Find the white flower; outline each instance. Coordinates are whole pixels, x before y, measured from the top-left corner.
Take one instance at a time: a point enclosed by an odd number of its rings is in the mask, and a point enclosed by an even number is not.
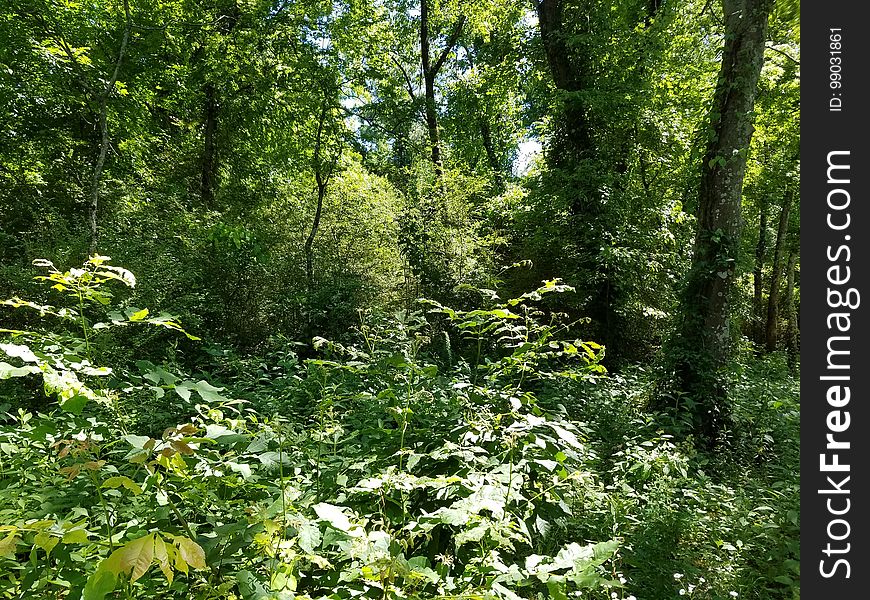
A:
[[[619,580],[621,584],[625,584],[627,581],[625,577],[621,575],[619,576]]]
[[[634,595],[630,595],[624,600],[637,600],[635,596]]]
[[[691,584],[688,585],[688,590],[690,594],[693,592],[696,586]]]
[[[615,592],[611,592],[610,596],[615,600],[618,596],[617,592],[613,591]]]
[[[738,593],[737,592],[732,590],[732,591],[729,592],[729,595],[736,598],[738,595]]]
[[[700,577],[699,580],[700,584],[701,583],[707,582],[706,581],[704,577]]]
[[[679,591],[679,595],[685,595],[686,591],[686,590],[681,588]]]
[[[682,578],[683,576],[683,574],[679,573],[674,573],[673,577],[678,580]]]

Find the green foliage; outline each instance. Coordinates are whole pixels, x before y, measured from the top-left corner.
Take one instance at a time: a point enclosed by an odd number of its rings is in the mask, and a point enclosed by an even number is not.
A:
[[[757,101],[743,197],[744,234],[719,240],[731,253],[735,275],[734,341],[742,353],[714,374],[729,396],[730,421],[715,457],[695,449],[690,411],[652,410],[650,382],[670,329],[692,315],[678,309],[678,283],[690,266],[699,180],[723,35],[716,2],[427,0],[430,62],[441,61],[432,82],[423,77],[421,2],[172,0],[93,3],[23,0],[0,9],[0,294],[0,482],[0,598],[447,598],[672,600],[681,594],[701,598],[793,598],[799,595],[796,383],[779,354],[760,354],[746,337],[762,322],[759,306],[785,289],[772,289],[777,212],[787,199],[798,204],[799,8],[790,0],[775,3]],[[785,248],[799,270],[797,208],[785,226]],[[99,254],[92,255],[88,220],[95,189]],[[433,165],[430,120],[434,109],[442,165]],[[774,324],[780,346],[790,322],[784,309]],[[664,358],[698,360],[697,343]],[[104,107],[107,143],[100,174],[101,125]],[[762,285],[759,303],[748,274],[757,270]],[[132,28],[120,59],[127,5]],[[688,389],[672,389],[668,401],[679,405]],[[558,27],[541,18],[556,7]],[[560,49],[548,53],[547,31]]]
[[[234,588],[242,597],[297,595],[314,598],[340,591],[353,595],[377,589],[390,596],[475,595],[511,598],[545,588],[559,596],[573,590],[618,586],[601,567],[618,552],[618,540],[586,546],[573,542],[551,555],[539,551],[549,528],[573,515],[571,493],[592,477],[585,466],[592,458],[581,431],[562,417],[541,411],[523,381],[533,381],[546,360],[582,354],[580,373],[598,360],[590,344],[558,341],[553,327],[536,324],[528,304],[567,287],[551,281],[536,291],[502,305],[521,308],[526,326],[509,329],[504,324],[520,317],[504,307],[464,312],[436,305],[459,330],[508,348],[510,354],[487,367],[486,386],[472,382],[467,364],[443,375],[424,351],[429,324],[420,313],[365,323],[360,347],[316,339],[322,357],[305,361],[307,373],[288,392],[314,396],[317,411],[298,420],[265,419],[241,401],[227,399],[220,387],[176,375],[150,363],[140,362],[141,378],[118,369],[68,366],[85,341],[50,333],[9,332],[39,342],[39,354],[22,345],[3,344],[8,359],[25,363],[4,370],[9,376],[26,377],[39,370],[48,382],[50,370],[67,369],[57,388],[59,409],[36,413],[21,410],[2,431],[4,461],[24,477],[3,480],[4,553],[13,575],[2,584],[15,593],[68,586],[85,598],[103,598],[117,589],[144,596],[154,593],[206,598]],[[193,405],[191,419],[154,437],[130,431],[118,398],[138,392],[174,393]],[[105,257],[94,257],[87,268],[41,278],[68,292],[87,288],[97,305],[110,298],[104,287],[109,280],[133,281],[126,271],[111,267]],[[78,373],[91,379],[113,373],[113,386],[95,390],[72,378]],[[145,309],[130,313],[129,322],[147,321]],[[16,564],[15,558],[29,549],[32,560]],[[99,400],[102,408],[87,409],[84,400]],[[45,354],[49,338],[56,347],[52,356]],[[83,334],[95,327],[82,318]],[[45,314],[67,314],[46,306]],[[211,577],[195,575],[209,566]]]

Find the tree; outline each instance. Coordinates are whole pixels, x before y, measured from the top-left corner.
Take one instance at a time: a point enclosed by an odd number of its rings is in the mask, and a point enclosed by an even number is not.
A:
[[[431,52],[429,9],[429,0],[420,0],[420,52],[424,84],[425,104],[425,116],[427,131],[431,148],[431,157],[436,176],[439,180],[443,175],[443,167],[438,126],[437,110],[435,92],[435,80],[442,68],[449,54],[455,47],[467,17],[460,15],[456,21],[440,53],[434,61]]]
[[[768,352],[772,352],[777,349],[778,333],[778,324],[780,308],[780,288],[784,267],[783,263],[791,208],[793,200],[793,190],[789,189],[786,193],[781,209],[774,252],[765,327],[765,347]]]
[[[730,307],[741,235],[741,193],[753,129],[752,118],[757,86],[763,63],[768,19],[774,0],[723,0],[725,38],[720,71],[709,116],[709,133],[701,168],[696,231],[692,267],[688,275],[679,309],[679,318],[669,349],[669,358],[672,362],[672,390],[681,392],[677,408],[689,412],[693,431],[707,446],[714,446],[731,418],[723,375],[731,348]]]
[[[554,225],[550,216],[537,234],[557,242],[545,252],[554,258],[546,267],[552,269],[554,264],[580,290],[577,314],[591,319],[590,334],[608,347],[608,364],[633,351],[628,332],[643,316],[638,301],[647,285],[649,251],[641,240],[654,237],[661,216],[660,197],[650,191],[642,142],[656,134],[644,115],[651,95],[653,66],[660,66],[666,26],[675,13],[669,6],[666,12],[660,2],[627,2],[618,6],[596,0],[538,0],[534,3],[539,27],[541,60],[552,82],[547,93],[549,119],[552,124],[548,138],[546,171],[541,175],[541,202],[561,207],[563,230],[544,233]],[[563,244],[566,238],[572,239],[570,247]]]

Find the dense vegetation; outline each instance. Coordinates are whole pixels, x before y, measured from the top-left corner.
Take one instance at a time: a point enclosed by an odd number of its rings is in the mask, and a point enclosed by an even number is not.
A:
[[[786,0],[484,0],[158,0],[23,0],[0,7],[0,450],[0,598],[350,599],[759,599],[799,597],[799,300],[798,189],[799,43],[797,3]]]

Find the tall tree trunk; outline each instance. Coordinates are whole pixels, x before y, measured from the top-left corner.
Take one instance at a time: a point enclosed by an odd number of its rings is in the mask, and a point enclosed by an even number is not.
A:
[[[567,91],[577,91],[581,88],[575,65],[571,60],[567,45],[565,41],[566,37],[562,30],[563,24],[563,0],[541,0],[537,3],[536,8],[542,40],[551,75],[557,88]]]
[[[711,449],[730,420],[730,408],[724,382],[724,369],[731,355],[730,303],[741,236],[741,194],[748,152],[753,130],[751,115],[754,107],[757,85],[763,63],[768,18],[774,0],[724,0],[725,41],[720,72],[710,114],[711,135],[702,161],[697,224],[692,267],[688,275],[679,311],[679,320],[671,342],[669,357],[673,362],[674,385],[682,395],[678,395],[677,408],[690,414],[695,435]]]
[[[792,191],[788,190],[784,199],[779,221],[777,236],[775,246],[770,287],[769,291],[765,332],[765,346],[768,353],[776,350],[778,336],[777,335],[779,315],[779,303],[780,287],[783,268],[783,257],[786,238],[788,234],[788,224],[793,195]]]
[[[585,69],[582,57],[573,56],[565,40],[568,36],[564,30],[563,14],[564,0],[540,0],[536,6],[541,36],[552,78],[557,88],[564,92],[568,92],[564,99],[563,116],[564,120],[563,129],[564,142],[568,144],[568,148],[556,150],[556,158],[563,156],[569,160],[588,158],[594,155],[589,123],[586,114],[586,108],[574,92],[579,92],[582,88],[582,79]]]
[[[500,162],[496,152],[492,137],[491,129],[488,121],[484,115],[479,119],[479,127],[484,148],[487,156],[488,164],[497,187],[501,189],[504,185],[504,179]]]
[[[327,98],[324,98],[319,117],[314,149],[313,164],[315,176],[317,197],[315,213],[309,234],[304,245],[304,251],[306,262],[306,278],[309,292],[314,289],[314,282],[313,245],[317,234],[322,216],[323,203],[325,198],[329,178],[331,174],[331,168],[326,168],[323,159],[323,151],[325,128],[329,107]]]
[[[89,256],[95,254],[99,239],[99,235],[97,219],[99,207],[99,201],[102,183],[102,176],[109,144],[108,120],[108,101],[115,87],[131,33],[132,25],[128,0],[124,0],[123,5],[125,16],[125,27],[114,70],[99,100],[100,111],[99,116],[99,122],[101,139],[99,152],[95,165],[91,189],[88,217],[90,235]]]
[[[434,85],[434,76],[424,76],[425,92],[425,118],[427,131],[431,150],[431,159],[436,177],[440,180],[443,175],[443,165],[441,157],[441,153]]]
[[[218,90],[213,81],[208,81],[203,86],[204,98],[203,115],[204,123],[203,142],[200,181],[201,204],[207,208],[213,208],[215,191],[218,185],[219,158],[217,145],[220,123],[220,100]],[[218,56],[222,57],[226,54],[227,42],[227,37],[231,36],[239,22],[241,13],[236,0],[226,0],[217,3],[214,23],[220,35],[218,47]]]
[[[763,300],[763,274],[764,258],[767,251],[767,225],[769,206],[769,202],[766,196],[761,199],[759,221],[759,235],[755,253],[755,261],[753,273],[753,318],[752,322],[753,330],[753,340],[760,347],[764,339],[764,325],[765,321],[763,313],[764,309]]]
[[[420,0],[420,50],[424,84],[425,118],[431,151],[431,158],[437,179],[442,181],[443,171],[443,166],[438,126],[437,107],[435,93],[435,80],[449,54],[457,43],[466,19],[464,15],[458,19],[448,40],[440,55],[433,64],[430,53],[429,0]]]
[[[215,144],[215,138],[217,130],[218,108],[214,83],[209,82],[204,85],[205,103],[204,117],[205,121],[204,141],[201,171],[201,202],[207,208],[213,208],[214,190],[216,182],[216,174],[217,166]]]
[[[795,274],[797,258],[797,254],[793,249],[789,254],[787,269],[787,280],[784,301],[787,314],[787,329],[786,346],[789,369],[794,373],[796,370],[799,348],[798,333],[797,314],[794,295],[795,287]]]

